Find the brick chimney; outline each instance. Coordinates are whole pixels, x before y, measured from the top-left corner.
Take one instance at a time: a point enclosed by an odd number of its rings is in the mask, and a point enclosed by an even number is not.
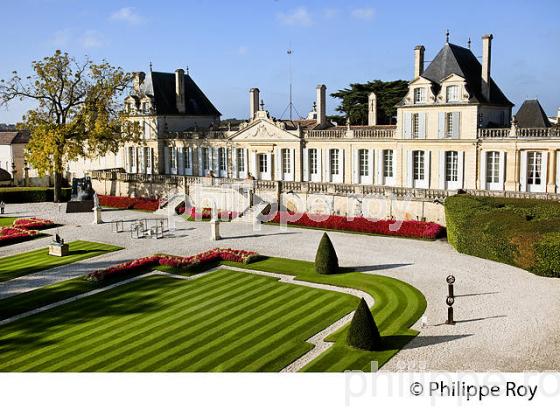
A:
[[[490,100],[490,90],[491,68],[491,47],[493,36],[492,34],[487,34],[482,37],[482,71],[481,75],[482,79],[481,84],[481,92],[484,98],[488,101]]]
[[[179,113],[186,113],[185,94],[185,88],[184,83],[185,73],[183,69],[177,69],[175,72],[176,97],[176,106]]]
[[[368,124],[369,126],[373,126],[377,125],[377,107],[376,94],[372,92],[372,93],[369,94],[368,101]]]
[[[250,91],[250,120],[251,120],[255,119],[257,111],[259,111],[260,94],[260,90],[257,88],[251,88]]]
[[[414,64],[414,79],[418,78],[419,76],[423,74],[424,68],[424,57],[425,47],[422,45],[417,45],[414,50],[414,55],[415,59]]]
[[[317,125],[322,126],[326,124],[326,86],[323,84],[321,84],[316,87],[316,93],[317,115]]]

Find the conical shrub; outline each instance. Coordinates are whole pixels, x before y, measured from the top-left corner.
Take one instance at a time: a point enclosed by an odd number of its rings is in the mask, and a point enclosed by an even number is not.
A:
[[[381,339],[380,334],[374,319],[364,299],[362,298],[353,316],[347,336],[347,343],[351,346],[359,349],[371,351],[378,349],[381,345]]]
[[[320,274],[336,274],[339,268],[338,262],[338,258],[336,252],[328,235],[324,233],[317,250],[315,261],[315,271]]]

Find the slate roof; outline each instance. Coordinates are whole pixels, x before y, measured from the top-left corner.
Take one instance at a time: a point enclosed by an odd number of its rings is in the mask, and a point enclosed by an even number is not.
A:
[[[440,85],[442,80],[453,74],[457,74],[465,79],[468,92],[471,96],[469,102],[476,103],[485,103],[499,105],[513,106],[494,81],[491,78],[490,101],[487,101],[482,94],[481,89],[481,78],[482,68],[481,64],[470,50],[450,43],[446,43],[433,60],[421,76],[433,82],[437,86],[436,93],[439,92]]]
[[[542,107],[537,99],[532,100],[528,100],[524,101],[520,108],[515,116],[517,121],[520,128],[543,128],[551,126],[550,122],[547,116]]]
[[[29,143],[29,133],[24,131],[9,131],[7,132],[0,132],[0,145],[24,144]]]
[[[220,116],[221,114],[192,79],[189,74],[185,74],[185,78],[184,82],[186,101],[186,112],[180,114],[177,110],[176,106],[175,83],[175,73],[149,72],[146,77],[141,87],[142,92],[147,95],[154,97],[155,110],[157,115],[177,115],[200,116]]]
[[[0,181],[11,181],[12,178],[10,173],[8,171],[1,168],[0,169]]]

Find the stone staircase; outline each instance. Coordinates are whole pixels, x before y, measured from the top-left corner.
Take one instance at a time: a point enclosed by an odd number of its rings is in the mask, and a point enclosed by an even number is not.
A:
[[[258,217],[269,204],[268,202],[261,202],[251,207],[248,208],[244,211],[236,218],[232,220],[232,223],[246,223],[250,224],[261,223],[258,219]]]
[[[182,202],[186,199],[184,194],[177,194],[172,196],[168,199],[163,198],[164,205],[159,208],[158,210],[154,211],[154,214],[161,215],[168,215],[168,209],[170,206],[173,211],[172,210],[172,214],[175,215],[174,209]]]

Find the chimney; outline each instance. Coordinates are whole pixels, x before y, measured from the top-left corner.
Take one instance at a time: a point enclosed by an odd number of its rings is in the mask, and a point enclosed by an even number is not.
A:
[[[137,96],[141,94],[141,85],[143,84],[145,77],[145,73],[143,72],[135,72],[133,76],[133,88],[134,92]]]
[[[422,45],[417,45],[414,50],[415,61],[414,64],[414,79],[415,79],[422,75],[424,70],[424,57],[425,47]]]
[[[185,94],[185,88],[184,83],[185,73],[183,69],[177,69],[175,72],[176,97],[176,106],[179,113],[186,113]]]
[[[257,111],[259,111],[260,92],[258,88],[251,88],[250,91],[250,120],[251,120],[255,119]]]
[[[322,126],[326,124],[326,86],[323,84],[316,86],[316,90],[317,118],[317,125]]]
[[[372,92],[372,93],[369,94],[368,101],[368,124],[369,126],[373,126],[377,125],[377,107],[376,94]]]
[[[482,37],[483,44],[482,45],[482,71],[481,92],[484,98],[488,101],[490,101],[490,90],[491,68],[491,46],[493,35],[491,34],[487,34]]]

